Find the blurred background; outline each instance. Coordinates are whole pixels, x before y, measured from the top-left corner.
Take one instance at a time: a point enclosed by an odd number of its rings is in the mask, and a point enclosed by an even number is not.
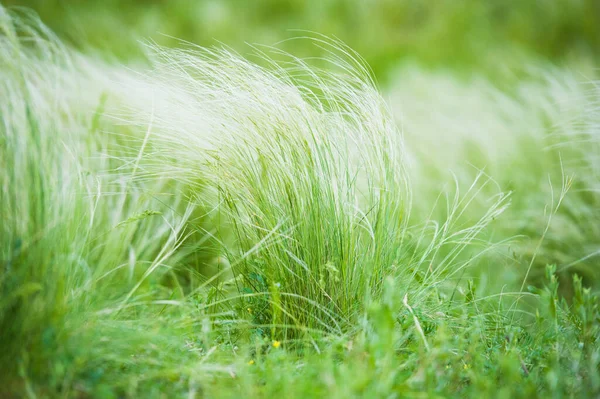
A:
[[[414,61],[423,67],[446,68],[465,73],[501,74],[519,67],[525,59],[548,59],[558,64],[593,64],[600,56],[600,1],[592,0],[284,0],[3,0],[5,5],[30,7],[62,38],[76,47],[96,52],[107,58],[114,57],[129,61],[141,57],[139,41],[151,39],[163,45],[175,46],[177,38],[203,45],[225,44],[245,54],[249,49],[244,43],[274,45],[283,40],[304,35],[299,30],[315,32],[340,39],[362,55],[371,66],[379,82],[386,81],[391,70],[402,61]],[[287,41],[277,46],[298,56],[320,56],[319,49],[307,41]]]

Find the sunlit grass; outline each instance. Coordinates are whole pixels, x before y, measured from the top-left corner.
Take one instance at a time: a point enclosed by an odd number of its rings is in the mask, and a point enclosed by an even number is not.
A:
[[[38,21],[0,9],[0,271],[0,394],[10,397],[227,397],[251,396],[319,397],[443,396],[594,395],[600,390],[597,297],[578,277],[565,279],[570,303],[560,297],[555,264],[563,271],[594,262],[597,213],[597,90],[579,85],[568,72],[540,69],[539,78],[518,82],[509,94],[488,82],[468,83],[417,71],[398,74],[409,83],[390,89],[390,103],[385,102],[361,59],[342,44],[317,38],[312,41],[329,52],[329,66],[320,69],[273,49],[256,49],[262,67],[228,50],[181,45],[180,50],[147,45],[149,63],[137,69],[106,65],[65,48]],[[598,277],[592,269],[585,283]]]

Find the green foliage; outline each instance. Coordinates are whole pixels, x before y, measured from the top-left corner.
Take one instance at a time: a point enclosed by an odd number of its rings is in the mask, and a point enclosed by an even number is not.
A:
[[[597,24],[600,8],[596,0],[490,1],[466,0],[378,0],[365,2],[361,0],[262,0],[249,2],[242,0],[178,0],[76,1],[54,0],[5,0],[3,4],[31,7],[62,37],[81,48],[98,48],[111,55],[118,54],[121,58],[132,59],[141,56],[138,40],[150,37],[162,44],[172,46],[177,44],[176,38],[207,46],[215,44],[215,40],[229,45],[238,50],[246,51],[246,43],[270,45],[305,34],[296,30],[315,32],[341,39],[365,58],[374,69],[380,79],[385,80],[389,71],[402,59],[416,59],[423,65],[450,67],[459,71],[484,70],[499,76],[510,75],[531,55],[568,63],[579,58],[597,59],[600,49],[600,34]],[[295,40],[282,44],[283,49],[302,56],[323,56],[327,53]]]
[[[347,47],[326,40],[316,41],[331,57],[325,69],[276,51],[256,65],[225,49],[151,47],[148,66],[135,72],[101,63],[67,49],[34,18],[0,8],[0,327],[0,396],[52,398],[191,397],[597,397],[600,393],[600,310],[594,286],[598,216],[597,91],[583,90],[567,72],[541,70],[542,79],[518,80],[502,91],[487,83],[472,84],[431,74],[413,76],[398,97],[415,100],[402,134],[366,68]],[[458,28],[489,6],[452,12],[438,23]],[[304,3],[273,3],[266,9],[303,16]],[[572,15],[543,14],[572,26],[570,20],[592,6],[580,1]],[[449,106],[444,95],[460,94],[468,109]],[[429,110],[433,107],[455,118],[453,125]],[[573,94],[577,100],[564,110],[557,103]],[[417,102],[426,91],[425,124]],[[513,242],[514,257],[506,257],[504,243]],[[96,3],[77,4],[72,10],[98,7]],[[574,37],[585,37],[588,28],[575,29]],[[538,48],[533,39],[532,50],[545,54],[554,50]],[[390,3],[386,18],[399,18]],[[470,162],[478,171],[466,170],[461,162]],[[165,5],[157,1],[146,16]],[[135,11],[141,2],[124,5]],[[481,20],[474,31],[486,31]],[[498,31],[509,32],[514,21]]]

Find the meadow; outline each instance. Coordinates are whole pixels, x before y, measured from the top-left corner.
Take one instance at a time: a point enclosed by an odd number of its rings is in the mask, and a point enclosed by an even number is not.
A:
[[[599,11],[594,1],[514,3],[505,7],[471,1],[443,2],[435,10],[422,2],[379,2],[370,9],[360,2],[327,1],[315,9],[296,1],[261,2],[242,13],[237,2],[123,2],[95,2],[27,1],[0,4],[0,397],[56,398],[351,397],[597,397],[600,393],[600,312],[598,299],[600,246],[600,91],[596,78],[600,44]]]

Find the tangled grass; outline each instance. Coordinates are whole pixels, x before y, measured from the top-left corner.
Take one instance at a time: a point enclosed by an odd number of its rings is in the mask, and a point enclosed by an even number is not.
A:
[[[274,49],[254,49],[264,68],[226,49],[148,47],[148,67],[133,70],[108,65],[68,50],[34,18],[0,9],[0,221],[0,383],[3,396],[56,397],[305,396],[411,396],[441,394],[445,396],[597,394],[600,388],[597,295],[574,276],[569,302],[559,296],[555,263],[563,270],[585,265],[585,284],[595,284],[598,179],[596,91],[579,86],[571,75],[558,70],[518,84],[510,95],[485,82],[462,85],[442,76],[403,72],[409,84],[391,90],[391,106],[382,98],[363,62],[344,45],[317,38],[314,42],[330,54],[330,66],[322,70]],[[399,126],[393,115],[398,100],[404,112]],[[506,243],[517,246],[516,257],[507,256]],[[546,280],[528,278],[546,269]],[[569,98],[566,110],[558,100]]]

